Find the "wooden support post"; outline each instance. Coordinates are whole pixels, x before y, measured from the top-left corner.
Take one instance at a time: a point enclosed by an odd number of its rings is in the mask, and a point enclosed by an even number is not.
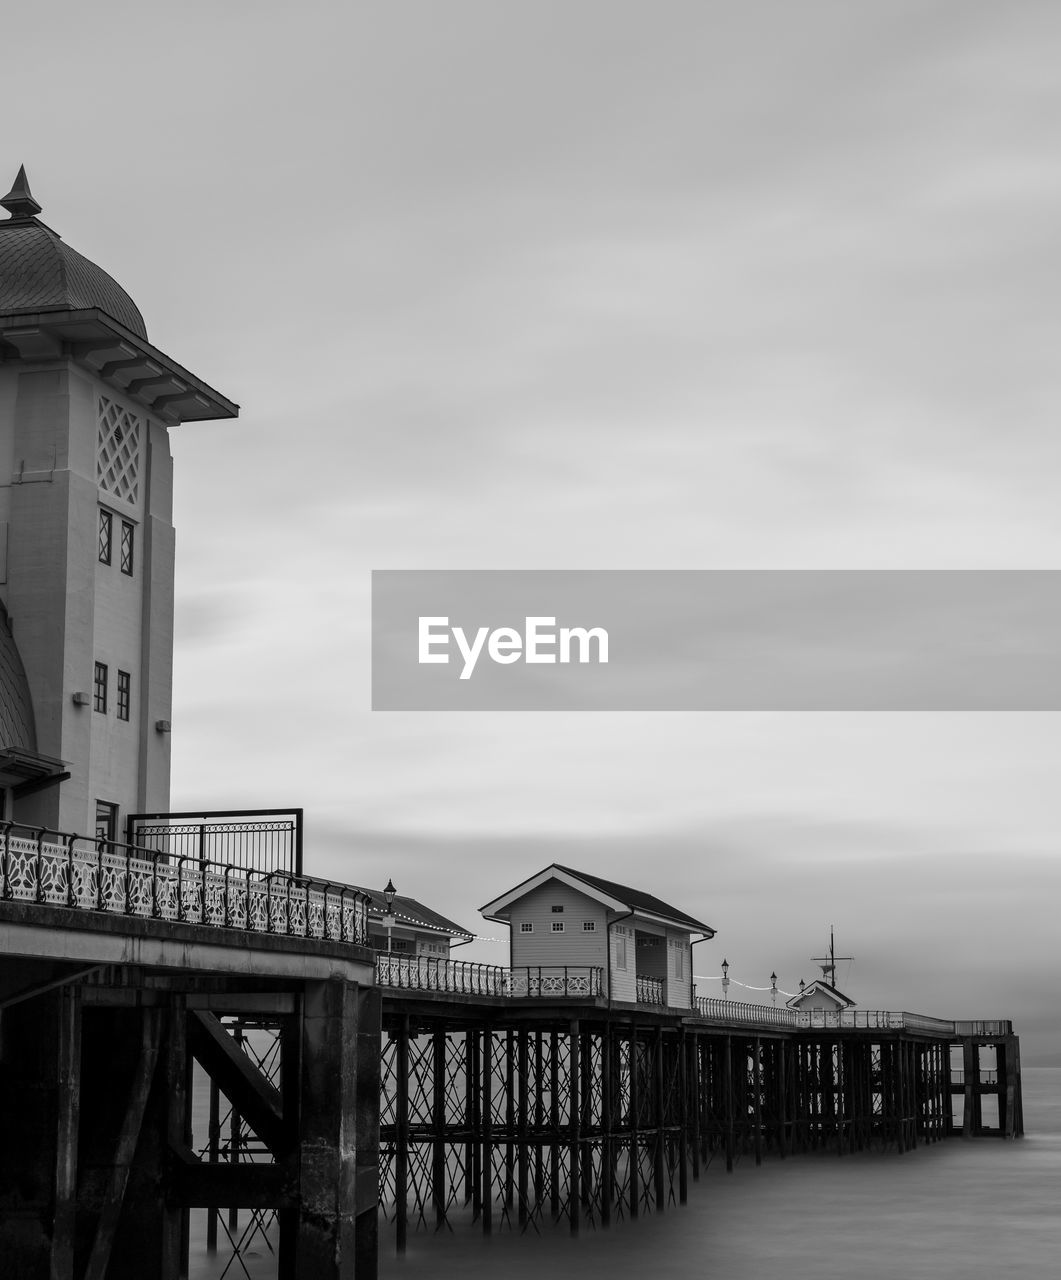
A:
[[[395,1058],[396,1076],[395,1159],[395,1243],[397,1255],[405,1255],[407,1244],[409,1141],[409,1058],[410,1024],[408,1012],[402,1012],[399,1019]]]
[[[652,1109],[655,1124],[653,1165],[655,1202],[657,1212],[663,1213],[666,1202],[665,1169],[665,1113],[663,1043],[663,1031],[661,1025],[656,1027],[653,1043],[653,1075],[652,1084],[654,1096],[654,1105]]]
[[[73,1280],[75,1220],[77,1195],[78,1139],[78,1119],[80,1112],[81,1063],[81,989],[76,983],[61,988],[58,997],[58,1051],[57,1074],[58,1098],[55,1185],[55,1204],[50,1261],[50,1280]]]
[[[761,1166],[762,1160],[762,1111],[761,1107],[762,1091],[762,1045],[760,1037],[755,1036],[752,1043],[753,1123],[754,1127],[753,1142],[755,1163],[757,1167]]]
[[[727,1172],[732,1172],[734,1165],[734,1107],[733,1084],[733,1044],[731,1036],[725,1035],[724,1041],[722,1092],[723,1115],[726,1167]]]
[[[788,1047],[785,1041],[777,1041],[777,1046],[774,1052],[774,1095],[777,1099],[777,1152],[783,1161],[788,1154]]]
[[[705,1083],[702,1071],[702,1047],[704,1043],[703,1037],[697,1034],[690,1034],[686,1041],[689,1060],[688,1072],[690,1135],[692,1174],[694,1182],[699,1179],[701,1166],[701,1144],[702,1140],[701,1127],[703,1092]]]
[[[208,1163],[217,1164],[220,1158],[220,1091],[215,1078],[209,1077],[208,1148]],[[219,1211],[213,1207],[207,1210],[206,1245],[208,1254],[214,1254],[217,1249],[217,1241],[219,1217]]]
[[[569,1158],[569,1193],[568,1197],[570,1232],[572,1236],[578,1236],[580,1224],[580,1204],[581,1182],[580,1167],[582,1116],[582,1074],[580,1062],[580,1037],[578,1020],[573,1020],[570,1025],[568,1074],[569,1078],[568,1152]]]
[[[979,1083],[979,1046],[973,1038],[966,1038],[963,1043],[964,1097],[963,1137],[979,1136],[982,1130],[982,1112]]]
[[[516,1121],[516,1068],[515,1033],[510,1029],[505,1032],[505,1178],[504,1201],[506,1209],[511,1211],[514,1202],[516,1173],[515,1169],[516,1153],[515,1137]]]
[[[110,1266],[112,1250],[122,1209],[131,1166],[134,1158],[157,1064],[161,1035],[161,1011],[157,1008],[146,1008],[141,1015],[142,1032],[141,1049],[121,1128],[94,1240],[84,1275],[84,1280],[105,1280]]]
[[[553,1220],[558,1219],[560,1212],[560,1117],[559,1094],[560,1077],[559,1064],[559,1035],[554,1029],[549,1033],[550,1053],[550,1122],[550,1209]]]
[[[235,1096],[231,1100],[229,1146],[229,1161],[234,1166],[239,1163],[242,1132],[242,1117]],[[238,1206],[231,1205],[228,1212],[228,1229],[231,1236],[235,1237],[238,1230]],[[237,1046],[241,1046],[243,1035],[242,1025],[237,1021],[231,1038]]]
[[[594,1195],[594,1168],[592,1147],[590,1141],[590,1130],[592,1126],[592,1111],[594,1070],[593,1033],[581,1027],[579,1033],[581,1042],[580,1059],[580,1115],[580,1190],[582,1206],[588,1211],[592,1210]],[[599,1057],[595,1066],[600,1070]]]
[[[678,1112],[676,1119],[678,1128],[677,1151],[679,1182],[679,1204],[686,1205],[688,1198],[688,1172],[690,1117],[691,1108],[689,1095],[690,1081],[688,1048],[692,1037],[687,1039],[684,1027],[679,1030],[676,1050],[677,1054],[678,1092],[677,1098]]]
[[[529,1220],[529,1093],[530,1083],[528,1031],[522,1026],[518,1033],[518,1058],[516,1081],[518,1093],[517,1108],[517,1132],[518,1224],[521,1230],[525,1229]]]
[[[611,1227],[615,1184],[615,1151],[613,1135],[614,1115],[615,1080],[614,1027],[609,1019],[602,1032],[601,1052],[601,1225],[604,1230]]]
[[[166,1143],[169,1150],[188,1149],[192,1136],[190,1104],[192,1063],[188,1051],[186,999],[178,994],[170,998],[165,1057],[166,1078]],[[189,1274],[189,1213],[188,1208],[165,1206],[162,1214],[161,1280],[181,1280]]]
[[[485,1021],[482,1028],[481,1067],[481,1096],[480,1127],[481,1141],[479,1147],[481,1154],[480,1159],[482,1228],[484,1236],[492,1235],[493,1216],[493,1033],[489,1021]]]
[[[629,1212],[632,1220],[639,1216],[640,1200],[640,1151],[639,1142],[640,1074],[638,1060],[638,1043],[636,1023],[631,1021],[629,1031],[629,1138],[630,1145],[629,1168]]]
[[[536,1207],[540,1207],[544,1201],[545,1193],[544,1148],[541,1138],[545,1127],[545,1100],[544,1039],[542,1031],[536,1031],[534,1039],[534,1059],[535,1067],[533,1078],[535,1083],[534,1098],[534,1117],[533,1126],[537,1139],[534,1144],[534,1199]]]
[[[447,1126],[446,1103],[446,1074],[447,1038],[444,1021],[437,1019],[432,1028],[433,1077],[432,1082],[433,1139],[432,1156],[432,1190],[436,1230],[440,1230],[447,1220],[447,1195],[446,1134]]]

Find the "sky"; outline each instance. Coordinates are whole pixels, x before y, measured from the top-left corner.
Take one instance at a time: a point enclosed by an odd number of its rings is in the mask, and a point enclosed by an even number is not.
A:
[[[717,994],[723,955],[737,996],[811,979],[835,925],[841,986],[864,1008],[905,1008],[944,1017],[1012,1017],[1028,1063],[1061,1065],[1055,908],[1061,899],[1061,722],[1055,713],[373,713],[369,708],[370,573],[374,569],[1059,569],[1061,403],[1061,9],[1050,3],[915,0],[694,2],[427,0],[332,3],[57,4],[4,11],[6,111],[0,166],[25,165],[45,222],[118,279],[140,305],[153,343],[242,406],[238,420],[175,427],[177,568],[173,808],[304,806],[308,871],[361,884],[393,883],[489,939],[501,936],[476,908],[554,860],[650,890],[718,929],[694,954],[700,994]],[[478,941],[462,954],[504,963],[502,942]]]

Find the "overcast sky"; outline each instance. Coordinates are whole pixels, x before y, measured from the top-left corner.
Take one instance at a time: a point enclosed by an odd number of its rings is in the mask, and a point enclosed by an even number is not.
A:
[[[173,807],[305,806],[309,870],[365,884],[387,881],[492,937],[475,908],[554,859],[646,888],[713,924],[719,936],[695,951],[700,993],[716,994],[723,953],[737,981],[794,990],[836,925],[841,985],[863,1006],[1016,1020],[1027,1062],[1061,1061],[1057,1008],[1061,725],[1056,714],[374,714],[369,711],[369,572],[374,568],[1060,568],[1061,8],[1051,3],[902,0],[626,3],[621,0],[381,0],[377,3],[187,3],[168,8],[102,1],[5,10],[5,120],[0,158],[11,178],[24,161],[45,221],[130,290],[157,345],[243,406],[239,420],[175,428],[178,552]],[[465,954],[502,961],[504,948],[481,942]]]

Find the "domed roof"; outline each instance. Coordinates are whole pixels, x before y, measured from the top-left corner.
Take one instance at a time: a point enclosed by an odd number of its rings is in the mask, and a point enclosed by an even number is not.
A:
[[[59,235],[37,219],[42,207],[32,198],[23,166],[11,191],[0,203],[13,216],[0,223],[0,315],[33,311],[99,309],[146,341],[147,333],[141,313],[125,290],[101,268],[63,243]]]

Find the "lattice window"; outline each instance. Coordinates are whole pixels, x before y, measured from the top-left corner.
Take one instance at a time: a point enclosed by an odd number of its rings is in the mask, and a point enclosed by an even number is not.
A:
[[[520,922],[520,933],[533,933],[533,922]]]
[[[101,508],[99,514],[99,545],[98,556],[99,562],[107,565],[111,565],[112,549],[112,516],[110,512]]]
[[[137,503],[139,490],[140,420],[115,403],[100,396],[98,407],[99,426],[97,462],[97,481],[101,488],[132,504]]]
[[[596,922],[592,920],[584,920],[582,926],[584,932],[596,932]]]
[[[553,921],[551,927],[551,931],[555,933],[561,933],[565,931],[565,926],[563,921]]]
[[[132,577],[134,564],[134,525],[122,519],[121,526],[120,567],[122,573]]]

